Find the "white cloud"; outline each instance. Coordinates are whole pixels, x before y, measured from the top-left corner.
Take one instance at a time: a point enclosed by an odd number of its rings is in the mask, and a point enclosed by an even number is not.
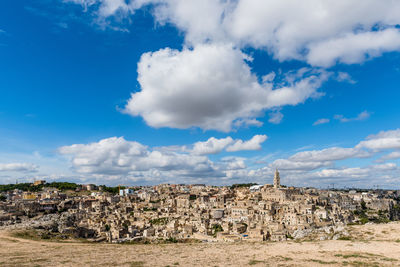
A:
[[[313,174],[314,177],[327,178],[339,178],[344,177],[349,179],[354,178],[365,177],[369,175],[370,170],[366,168],[355,167],[353,168],[333,169],[324,169]]]
[[[330,148],[319,150],[302,151],[295,154],[286,159],[278,159],[269,165],[272,168],[276,168],[284,170],[298,170],[309,171],[325,167],[333,166],[335,161],[337,161],[352,158],[367,158],[372,156],[373,154],[360,148],[351,148],[333,147]]]
[[[371,175],[379,175],[383,172],[393,171],[398,169],[397,165],[393,163],[386,163],[388,164],[373,165],[362,168],[360,167],[345,168],[337,169],[326,169],[319,171],[313,173],[312,176],[322,178],[343,178],[347,179],[358,178],[372,178]]]
[[[314,170],[319,168],[331,166],[332,164],[331,162],[323,161],[312,161],[308,162],[302,161],[294,161],[286,159],[278,159],[271,163],[269,167],[274,168],[276,168],[282,170],[296,170],[309,171]]]
[[[233,124],[234,128],[248,127],[251,126],[261,127],[263,124],[262,122],[257,120],[258,119],[239,119],[235,121],[234,122]]]
[[[342,115],[336,115],[333,117],[341,122],[345,122],[358,121],[366,120],[370,117],[371,113],[367,111],[363,111],[354,118],[346,118]]]
[[[29,163],[5,163],[1,164],[0,162],[0,172],[12,171],[15,172],[34,172],[38,171],[39,166]]]
[[[222,151],[230,144],[234,141],[231,137],[227,136],[229,137],[218,139],[214,137],[209,138],[207,141],[203,142],[196,142],[193,147],[192,152],[194,154],[202,155],[209,154],[216,154],[221,152]]]
[[[374,165],[370,166],[371,169],[380,170],[385,170],[383,171],[389,170],[393,170],[397,169],[397,165],[394,163],[384,163],[386,164],[382,164]]]
[[[218,41],[226,40],[226,36],[223,28],[221,25],[222,20],[228,6],[230,6],[229,1],[209,0],[194,1],[178,0],[155,0],[159,5],[156,6],[154,13],[155,19],[162,25],[168,22],[173,24],[185,33],[185,39],[187,43],[194,44],[202,43],[207,40]]]
[[[313,123],[313,126],[323,124],[329,123],[330,121],[331,120],[326,118],[322,118],[320,119],[319,119]]]
[[[379,159],[376,161],[381,162],[383,162],[384,161],[396,159],[400,158],[400,151],[396,151],[392,152],[388,154],[383,156]]]
[[[367,140],[362,141],[355,147],[358,148],[365,148],[370,149],[374,151],[379,151],[387,149],[400,149],[400,129],[395,129],[397,130],[382,131],[379,133],[375,135],[371,135],[367,137]]]
[[[247,141],[237,140],[231,145],[226,148],[226,151],[231,152],[233,152],[245,150],[260,150],[261,148],[261,144],[268,139],[266,135],[256,135],[251,138],[251,139]]]
[[[307,57],[307,62],[315,66],[319,66],[328,67],[334,65],[336,61],[348,64],[360,63],[369,58],[380,56],[382,53],[390,51],[400,51],[400,30],[393,28],[374,32],[348,33],[341,37],[336,37],[313,44],[309,46],[310,51]]]
[[[355,84],[357,82],[346,72],[338,72],[336,78],[337,81],[342,82],[347,82],[351,84]]]
[[[225,170],[229,171],[234,170],[243,170],[247,168],[246,164],[245,163],[246,158],[236,157],[226,157],[221,159],[221,161],[226,164],[225,169]]]
[[[350,148],[332,147],[327,149],[307,151],[299,152],[289,157],[289,160],[294,161],[298,161],[302,162],[309,161],[313,162],[326,161],[332,161],[341,160],[349,158],[362,158],[369,157],[372,155],[365,151],[358,149],[354,148]]]
[[[252,60],[246,55],[229,45],[206,44],[197,46],[192,49],[186,48],[182,51],[163,49],[156,52],[143,54],[138,65],[138,80],[141,86],[141,92],[133,93],[125,108],[125,112],[134,116],[142,116],[148,125],[155,127],[166,127],[181,128],[200,127],[207,130],[214,129],[227,132],[231,130],[236,121],[252,121],[266,109],[288,105],[295,105],[303,102],[308,98],[321,96],[316,90],[328,79],[329,73],[314,70],[302,69],[285,77],[284,85],[276,88],[272,83],[266,82],[261,84],[257,81],[257,77],[251,73],[250,67],[246,64],[246,60]]]
[[[250,140],[246,141],[239,139],[233,139],[229,136],[225,138],[218,139],[214,137],[209,138],[206,142],[198,142],[194,143],[192,150],[188,150],[193,154],[200,155],[212,154],[216,154],[221,152],[225,150],[229,152],[234,152],[246,150],[260,150],[263,142],[267,140],[267,135],[254,135]]]
[[[279,111],[281,110],[277,110],[273,111],[269,113],[269,117],[270,117],[268,121],[271,123],[275,124],[279,124],[282,120],[283,118],[283,114]]]

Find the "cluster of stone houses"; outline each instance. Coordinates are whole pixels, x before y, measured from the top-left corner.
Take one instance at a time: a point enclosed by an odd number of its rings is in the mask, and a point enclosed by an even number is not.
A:
[[[367,192],[320,190],[313,188],[284,187],[280,185],[279,173],[276,171],[273,185],[261,185],[235,188],[200,185],[175,185],[165,184],[154,186],[141,187],[137,190],[129,189],[121,189],[119,196],[100,191],[93,191],[90,195],[76,196],[72,197],[56,190],[46,189],[38,195],[26,192],[9,192],[9,202],[0,202],[0,226],[17,223],[26,217],[34,219],[38,214],[56,212],[61,214],[64,224],[57,229],[65,233],[72,233],[78,229],[86,229],[89,234],[85,236],[113,242],[140,240],[174,240],[192,238],[211,241],[264,240],[281,241],[291,237],[294,231],[340,224],[354,223],[359,219],[354,211],[365,207],[371,210],[390,212],[397,204],[398,191],[373,191]]]

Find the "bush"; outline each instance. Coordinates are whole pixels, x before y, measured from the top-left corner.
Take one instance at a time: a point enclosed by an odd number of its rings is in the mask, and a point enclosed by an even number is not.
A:
[[[367,217],[360,217],[360,220],[359,220],[361,224],[365,224],[369,222],[369,218]]]
[[[172,237],[171,237],[167,239],[166,242],[171,243],[178,243],[178,240],[176,238]]]
[[[154,225],[163,225],[167,224],[168,220],[168,218],[158,218],[150,220],[150,223]]]
[[[151,208],[145,207],[144,206],[143,211],[157,211],[157,208]]]
[[[220,232],[224,231],[223,230],[222,226],[219,224],[215,224],[212,226],[212,230],[213,229],[215,233]]]

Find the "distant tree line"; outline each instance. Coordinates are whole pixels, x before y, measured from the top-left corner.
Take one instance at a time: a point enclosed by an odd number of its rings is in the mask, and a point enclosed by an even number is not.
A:
[[[0,185],[0,192],[3,192],[12,191],[16,189],[24,191],[33,192],[37,192],[41,191],[44,187],[48,187],[55,188],[61,191],[73,190],[74,192],[78,187],[79,189],[80,185],[75,183],[67,182],[50,182],[52,183],[47,183],[38,185],[34,185],[31,183],[24,183]],[[115,187],[110,187],[103,185],[101,185],[103,191],[108,192],[112,194],[117,194],[119,193],[119,189],[123,189],[127,188],[125,186]]]
[[[41,191],[44,187],[50,187],[55,188],[61,191],[70,190],[75,190],[79,185],[75,183],[65,182],[50,182],[52,183],[47,183],[38,185],[34,185],[31,183],[24,183],[14,184],[0,185],[0,192],[12,191],[16,189],[24,191],[35,192]]]
[[[115,195],[115,194],[119,194],[119,189],[125,189],[125,187],[124,186],[118,187],[110,187],[103,185],[100,186],[103,188],[103,191],[108,192]]]

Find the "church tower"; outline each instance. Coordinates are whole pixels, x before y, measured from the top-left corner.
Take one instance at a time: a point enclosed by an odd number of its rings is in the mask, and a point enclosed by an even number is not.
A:
[[[280,188],[280,178],[279,171],[276,169],[273,182],[274,186],[274,188]]]

